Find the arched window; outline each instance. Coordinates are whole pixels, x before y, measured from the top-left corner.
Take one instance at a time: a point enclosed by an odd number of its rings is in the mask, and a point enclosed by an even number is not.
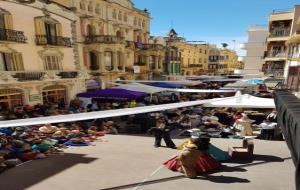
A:
[[[67,90],[66,86],[62,85],[51,85],[53,86],[49,86],[42,89],[43,101],[43,103],[51,103],[56,104],[62,102],[62,101],[66,103],[67,95]]]
[[[95,8],[95,13],[99,15],[100,15],[101,11],[100,9],[100,5],[98,3]]]
[[[82,10],[86,10],[86,6],[84,1],[81,1],[80,4],[80,9]]]
[[[98,70],[99,69],[99,65],[97,59],[97,54],[94,52],[89,52],[90,64],[90,70]]]
[[[93,12],[93,6],[92,2],[89,2],[88,6],[88,10],[89,12]]]
[[[118,20],[122,21],[120,20],[122,20],[122,13],[123,12],[119,11],[118,16]]]
[[[112,15],[115,20],[117,17],[117,11],[115,10],[113,10]]]
[[[105,58],[105,64],[104,62],[106,70],[108,71],[112,71],[113,69],[112,53],[113,52],[108,51],[107,50],[104,54]]]
[[[89,24],[87,26],[87,31],[86,32],[87,36],[95,36],[96,35],[96,31],[95,27]]]

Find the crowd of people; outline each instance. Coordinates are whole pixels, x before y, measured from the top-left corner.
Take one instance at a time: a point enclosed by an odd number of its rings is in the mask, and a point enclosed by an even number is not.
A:
[[[257,117],[257,113],[253,111],[249,112],[239,109],[228,108],[224,109],[209,109],[198,106],[178,109],[173,110],[124,116],[114,118],[98,119],[85,121],[34,126],[5,128],[0,128],[0,172],[29,160],[42,159],[52,154],[60,154],[65,147],[70,146],[87,146],[105,134],[132,133],[149,133],[154,134],[155,140],[154,147],[161,147],[162,138],[168,148],[178,148],[172,140],[171,136],[190,135],[189,130],[199,130],[204,133],[208,133],[212,137],[226,137],[237,138],[254,135],[255,130],[261,131],[260,138],[272,140],[276,138],[278,129],[276,122],[276,111],[260,114],[264,117]],[[72,99],[68,105],[63,100],[58,103],[54,104],[47,103],[34,105],[16,106],[11,110],[0,108],[0,120],[10,120],[31,118],[69,114],[127,108],[157,105],[203,99],[207,99],[223,97],[223,95],[210,93],[201,95],[194,93],[185,94],[175,93],[165,93],[146,97],[142,102],[130,101],[109,101],[105,102],[94,99],[90,102],[86,103],[78,98]],[[217,148],[212,146],[208,141],[202,138],[197,138],[197,142],[206,142],[206,145],[194,143],[196,138],[180,148],[185,151],[180,158],[183,165],[185,157],[184,154],[206,155],[202,151],[216,150],[220,153]],[[219,84],[212,83],[206,88],[215,89],[220,88]],[[223,154],[221,159],[219,154],[216,159],[224,160],[227,156]],[[212,155],[213,160],[217,157]],[[178,161],[177,157],[173,161]]]

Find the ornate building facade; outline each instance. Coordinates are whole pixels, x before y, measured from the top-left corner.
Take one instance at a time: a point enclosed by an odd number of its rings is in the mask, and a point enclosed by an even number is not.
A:
[[[78,53],[79,63],[81,63],[81,68],[88,70],[94,79],[104,82],[119,79],[150,79],[153,74],[162,72],[162,68],[164,57],[164,48],[162,45],[149,43],[150,31],[150,15],[147,10],[140,10],[135,8],[133,3],[129,0],[85,0],[65,1],[56,0],[73,10],[77,19],[76,25],[77,29],[75,35],[79,51]]]
[[[48,4],[38,1],[31,1],[26,3],[25,1],[1,1],[0,8],[0,106],[3,108],[12,108],[17,105],[44,103],[57,103],[63,101],[67,103],[77,93],[85,90],[85,73],[81,71],[80,66],[78,61],[76,62],[73,39],[71,39],[72,33],[75,29],[75,18],[72,12],[55,4]]]
[[[181,69],[181,74],[184,75],[196,75],[203,74],[205,69],[206,71],[208,67],[208,54],[209,46],[206,44],[198,44],[186,41],[183,37],[179,37],[177,33],[174,29],[171,29],[168,35],[165,39],[166,39],[167,47],[173,47],[172,51],[176,50],[177,56],[176,54],[176,58],[180,59],[180,61],[176,60],[177,61],[176,63],[175,70],[179,68]]]

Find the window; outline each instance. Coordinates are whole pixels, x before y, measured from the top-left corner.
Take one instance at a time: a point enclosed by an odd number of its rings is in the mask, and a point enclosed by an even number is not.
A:
[[[116,10],[113,10],[113,11],[112,15],[115,20],[117,18],[117,14]]]
[[[202,59],[200,57],[199,59],[199,63],[202,63]]]
[[[207,63],[207,59],[205,57],[204,59],[204,63]]]
[[[122,13],[123,12],[119,11],[118,16],[118,20],[122,21],[120,20],[122,20]]]
[[[125,12],[123,18],[125,23],[126,22],[128,21],[128,16]]]
[[[13,29],[12,16],[9,12],[5,10],[0,8],[0,28],[5,29]],[[3,35],[5,35],[4,31],[3,33],[2,31],[0,34],[0,38]]]
[[[144,28],[145,28],[145,24],[146,25],[144,20],[143,19],[142,26]]]
[[[60,57],[55,55],[46,55],[44,58],[44,64],[45,70],[61,70]]]
[[[100,15],[100,11],[101,13],[100,9],[100,5],[98,3],[95,8],[95,13],[99,15]]]
[[[93,12],[93,6],[92,2],[89,2],[88,9],[89,12]]]
[[[138,26],[141,26],[142,25],[142,21],[143,20],[139,19],[138,24]]]
[[[0,71],[20,71],[24,70],[22,54],[20,53],[8,53],[0,52]]]
[[[207,54],[207,50],[206,51],[205,49],[204,54]]]
[[[134,20],[134,24],[136,27],[137,23],[137,18],[135,16]]]
[[[80,3],[80,9],[82,10],[86,10],[85,4],[82,0]]]

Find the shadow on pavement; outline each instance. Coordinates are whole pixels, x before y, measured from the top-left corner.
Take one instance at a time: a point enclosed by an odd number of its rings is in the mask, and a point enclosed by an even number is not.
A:
[[[64,170],[74,166],[77,164],[87,164],[91,162],[96,160],[96,158],[89,158],[82,154],[78,154],[64,153],[66,154],[51,156],[42,160],[36,160],[19,166],[9,170],[5,172],[0,175],[0,189],[14,190],[23,190],[59,173]]]
[[[214,176],[209,175],[205,176],[201,176],[196,178],[202,180],[207,180],[212,182],[215,183],[227,183],[225,184],[232,183],[249,183],[251,182],[247,179],[240,178],[236,177],[225,176],[221,175],[222,176]]]

